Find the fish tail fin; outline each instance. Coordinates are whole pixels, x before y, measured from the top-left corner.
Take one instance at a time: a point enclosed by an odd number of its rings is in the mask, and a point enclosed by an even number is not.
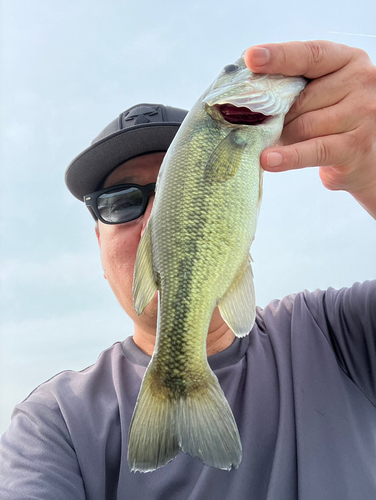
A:
[[[174,409],[175,403],[164,390],[158,391],[150,369],[152,366],[152,361],[145,374],[131,422],[129,431],[128,450],[128,461],[131,471],[149,472],[165,465],[169,462],[178,454],[180,450],[177,439],[174,432]]]
[[[175,397],[167,394],[159,387],[157,391],[158,377],[152,375],[152,371],[147,370],[132,419],[129,433],[128,460],[131,470],[145,472],[154,470],[167,464],[178,454],[180,450],[200,459],[204,464],[220,469],[229,470],[233,467],[238,468],[242,457],[241,443],[236,423],[233,414],[216,377],[208,367],[208,375],[198,389],[193,389],[182,395]]]
[[[242,458],[242,449],[237,426],[232,411],[215,375],[211,371],[206,381],[206,387],[179,400],[177,410],[176,421],[180,447],[185,452],[199,459],[208,466],[230,471],[232,467],[238,468]]]

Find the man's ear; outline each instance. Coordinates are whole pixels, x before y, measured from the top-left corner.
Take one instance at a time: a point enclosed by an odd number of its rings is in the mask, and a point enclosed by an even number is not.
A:
[[[100,248],[101,244],[100,235],[98,224],[97,224],[95,228],[95,231],[99,246]]]
[[[98,225],[96,225],[95,230],[96,235],[99,246],[101,249],[101,242],[100,233]],[[105,273],[104,271],[103,275],[106,280],[107,280],[107,278]]]

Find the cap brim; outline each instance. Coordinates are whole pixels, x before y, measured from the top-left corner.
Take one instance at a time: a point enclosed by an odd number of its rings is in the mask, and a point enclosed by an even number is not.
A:
[[[132,127],[132,129],[127,129],[116,132],[105,138],[98,141],[86,149],[75,158],[69,165],[65,174],[65,181],[68,188],[75,197],[82,201],[84,196],[95,191],[106,176],[107,177],[112,170],[133,157],[154,152],[163,151],[167,150],[180,126],[182,123],[164,123],[147,123]]]

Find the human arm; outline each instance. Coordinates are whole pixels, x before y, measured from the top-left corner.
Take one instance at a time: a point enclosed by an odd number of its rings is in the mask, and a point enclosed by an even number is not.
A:
[[[376,338],[375,334],[376,326],[376,280],[361,283],[356,283],[351,287],[337,290],[330,288],[324,291],[318,290],[314,292],[304,291],[305,303],[315,321],[328,340],[333,349],[340,367],[376,408]]]
[[[325,187],[332,190],[346,190],[376,219],[376,68],[363,50],[327,41],[311,41],[309,42],[290,42],[278,44],[268,44],[252,47],[246,52],[245,59],[247,65],[252,71],[260,73],[280,73],[286,75],[303,75],[312,80],[302,92],[286,117],[280,146],[266,149],[261,156],[261,164],[265,170],[277,172],[319,165],[320,177]]]
[[[36,499],[40,500],[53,498],[55,500],[63,499],[80,500],[85,500],[85,492],[76,455],[66,425],[57,405],[55,409],[48,404],[33,401],[29,399],[18,405],[15,409],[10,427],[0,439],[0,498],[6,500]]]

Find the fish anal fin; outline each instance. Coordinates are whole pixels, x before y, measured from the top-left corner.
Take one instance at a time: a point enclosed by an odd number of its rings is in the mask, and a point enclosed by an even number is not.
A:
[[[235,334],[236,336],[241,337],[246,336],[252,328],[255,320],[255,311],[256,307],[255,300],[255,294],[252,269],[251,264],[252,257],[248,256],[246,262],[241,268],[235,279],[223,297],[218,304],[219,310],[223,319]]]
[[[240,136],[237,130],[231,130],[221,142],[216,147],[209,158],[205,168],[204,179],[209,182],[225,182],[234,176],[238,170],[246,143]]]
[[[134,273],[133,286],[133,300],[134,308],[139,316],[152,299],[157,290],[157,286],[153,270],[152,257],[151,231],[150,226],[150,219],[140,241],[137,253]]]

